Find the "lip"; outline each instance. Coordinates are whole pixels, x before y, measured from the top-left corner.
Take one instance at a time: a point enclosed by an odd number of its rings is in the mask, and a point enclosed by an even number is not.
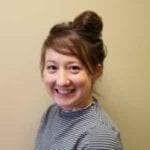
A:
[[[76,89],[73,88],[69,89],[55,88],[54,90],[56,95],[61,96],[67,96],[65,97],[73,95],[75,93]]]

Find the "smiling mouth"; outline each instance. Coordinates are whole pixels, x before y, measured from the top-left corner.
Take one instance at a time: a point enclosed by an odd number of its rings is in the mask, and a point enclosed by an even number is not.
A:
[[[56,87],[55,92],[60,95],[65,96],[72,94],[77,90],[73,89],[59,89],[57,88]]]

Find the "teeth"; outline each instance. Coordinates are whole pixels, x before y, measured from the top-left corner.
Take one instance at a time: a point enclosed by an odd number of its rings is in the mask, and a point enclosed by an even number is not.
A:
[[[74,90],[69,89],[69,90],[62,89],[64,90],[60,89],[56,89],[56,91],[60,94],[68,94],[72,92]]]

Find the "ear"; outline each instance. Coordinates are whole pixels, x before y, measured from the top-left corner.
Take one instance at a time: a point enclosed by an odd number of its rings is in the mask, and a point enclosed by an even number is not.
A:
[[[97,66],[96,66],[94,71],[93,74],[93,80],[95,80],[102,75],[103,67],[101,64],[97,64]]]

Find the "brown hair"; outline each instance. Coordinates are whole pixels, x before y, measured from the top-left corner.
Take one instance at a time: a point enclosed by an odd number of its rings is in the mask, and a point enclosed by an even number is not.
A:
[[[93,73],[97,64],[101,64],[103,67],[103,62],[106,55],[104,46],[102,38],[103,23],[101,17],[96,14],[95,12],[91,11],[85,11],[75,18],[73,22],[57,24],[51,28],[51,29],[48,36],[44,42],[43,45],[41,55],[41,59],[40,66],[41,72],[42,74],[44,69],[45,63],[45,54],[48,48],[51,48],[56,51],[62,54],[68,55],[72,55],[78,58],[81,62],[87,69],[87,71],[91,74]]]

